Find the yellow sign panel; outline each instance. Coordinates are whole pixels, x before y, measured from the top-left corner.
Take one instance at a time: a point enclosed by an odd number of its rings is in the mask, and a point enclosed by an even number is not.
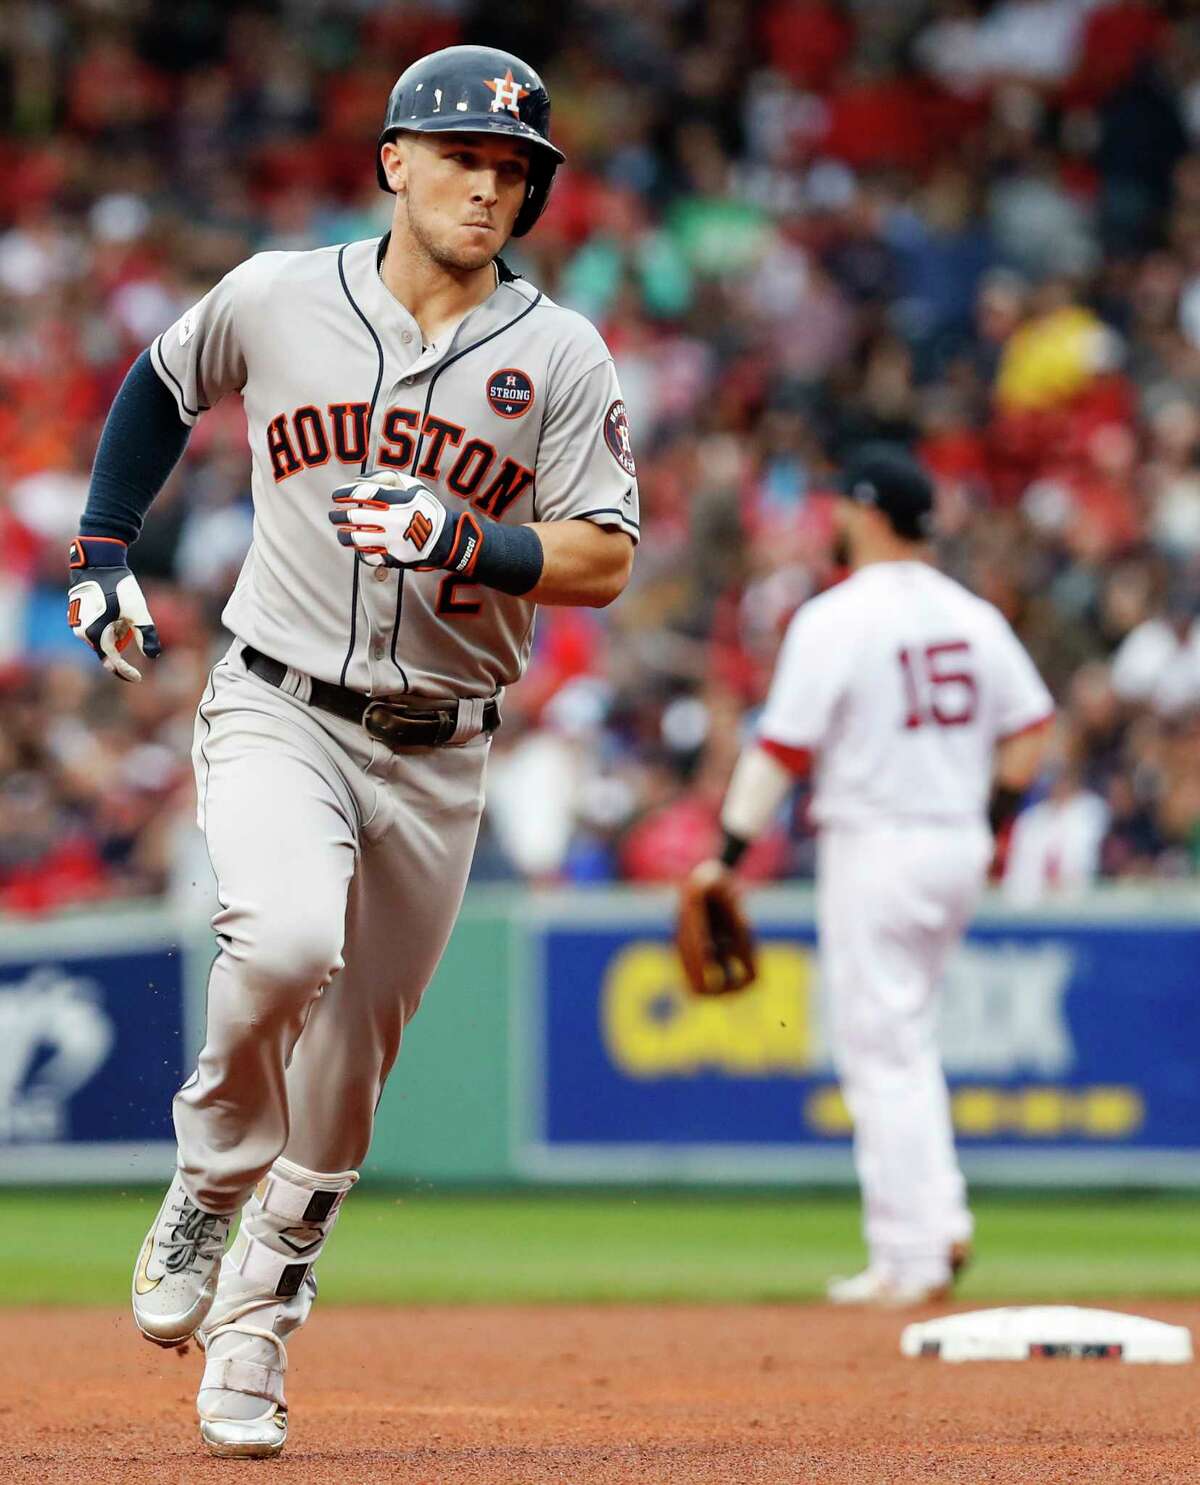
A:
[[[753,990],[724,997],[698,998],[686,990],[675,948],[658,940],[631,942],[612,959],[603,982],[600,1013],[602,1035],[611,1064],[628,1078],[647,1080],[714,1074],[730,1077],[829,1076],[829,1060],[819,1035],[815,949],[801,943],[774,941],[760,945],[760,977]],[[1112,1141],[1130,1138],[1143,1126],[1146,1111],[1138,1088],[1119,1085],[1062,1086],[1044,1082],[1016,1088],[976,1082],[955,1084],[950,1096],[955,1133],[964,1138],[1012,1138],[1033,1143],[1058,1139]],[[803,1104],[803,1126],[820,1137],[847,1137],[851,1131],[851,1120],[836,1082],[823,1082],[808,1093]]]
[[[1137,1088],[1101,1085],[1071,1088],[1039,1085],[1016,1089],[981,1086],[959,1086],[950,1093],[955,1132],[962,1137],[988,1138],[1003,1135],[1030,1140],[1071,1138],[1093,1140],[1126,1139],[1136,1133],[1144,1121],[1144,1103]],[[804,1105],[804,1121],[811,1130],[825,1136],[849,1136],[852,1122],[837,1085],[825,1085],[810,1093]]]
[[[612,1063],[627,1076],[645,1078],[715,1072],[747,1077],[806,1072],[814,1064],[814,979],[811,950],[794,944],[770,943],[760,946],[759,982],[749,991],[723,997],[697,998],[684,987],[676,950],[658,942],[635,942],[614,957],[604,980],[601,1005],[602,1034]]]

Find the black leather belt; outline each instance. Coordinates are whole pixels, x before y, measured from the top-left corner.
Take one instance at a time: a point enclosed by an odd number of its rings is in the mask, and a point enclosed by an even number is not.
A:
[[[459,700],[421,701],[406,697],[372,698],[344,687],[310,677],[309,704],[364,727],[367,733],[392,749],[445,746],[450,742],[459,726]],[[242,659],[249,672],[277,688],[282,686],[289,667],[247,645],[242,649]],[[481,732],[489,734],[498,728],[501,720],[497,701],[490,697],[482,708]]]

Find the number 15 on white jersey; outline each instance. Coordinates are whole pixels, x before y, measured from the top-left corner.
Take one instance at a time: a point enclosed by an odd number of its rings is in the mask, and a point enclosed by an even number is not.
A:
[[[885,823],[888,819],[981,818],[987,806],[996,742],[1047,720],[1054,703],[1032,662],[999,611],[935,569],[921,562],[886,562],[867,565],[837,587],[806,604],[793,619],[781,650],[760,729],[762,741],[812,753],[815,761],[814,818],[822,825]]]

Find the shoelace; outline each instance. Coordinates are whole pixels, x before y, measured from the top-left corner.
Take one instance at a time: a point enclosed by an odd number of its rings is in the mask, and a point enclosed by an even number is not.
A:
[[[169,1230],[169,1236],[160,1237],[161,1246],[167,1250],[163,1260],[164,1268],[171,1273],[179,1273],[193,1268],[201,1257],[209,1261],[223,1251],[227,1218],[203,1212],[185,1198],[174,1210],[179,1213],[179,1220]]]

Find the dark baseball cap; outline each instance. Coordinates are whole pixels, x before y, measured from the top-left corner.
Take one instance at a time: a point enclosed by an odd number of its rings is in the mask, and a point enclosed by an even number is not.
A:
[[[895,532],[902,537],[920,541],[933,533],[934,489],[931,480],[919,463],[902,446],[878,443],[860,447],[846,464],[841,483],[842,493],[857,504],[873,506],[887,516]]]

